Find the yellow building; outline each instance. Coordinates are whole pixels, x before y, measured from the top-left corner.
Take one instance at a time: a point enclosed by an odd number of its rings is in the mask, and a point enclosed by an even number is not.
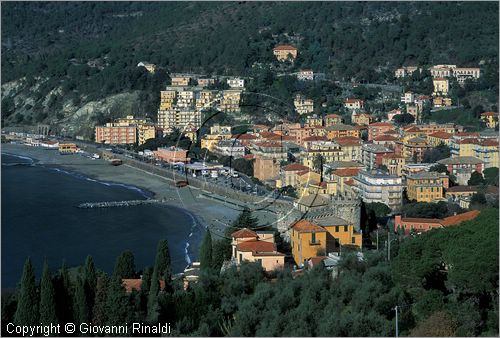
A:
[[[435,172],[421,172],[407,176],[407,195],[409,200],[414,200],[418,202],[431,202],[442,199],[444,194],[444,189],[448,188],[449,184],[449,180],[447,175]]]
[[[325,127],[327,127],[338,124],[342,124],[342,117],[336,114],[329,114],[325,116]]]
[[[282,170],[284,177],[283,187],[284,186],[290,186],[295,187],[299,185],[298,177],[298,173],[303,172],[309,172],[309,168],[301,164],[297,163],[293,163],[284,167]]]
[[[307,220],[302,219],[294,223],[291,227],[292,254],[296,264],[300,266],[312,257],[321,256],[326,255],[326,239],[327,231],[323,228]]]
[[[341,250],[341,246],[352,246],[358,249],[362,249],[362,234],[356,231],[353,224],[341,218],[333,216],[315,218],[313,222],[324,228],[327,232],[327,240],[326,251],[327,253]]]
[[[401,176],[402,176],[403,168],[406,162],[405,157],[401,155],[398,155],[393,153],[391,154],[387,154],[382,157],[382,165],[386,166],[390,175]]]
[[[499,154],[498,141],[491,139],[482,139],[477,141],[474,147],[474,156],[480,159],[485,162],[485,168],[495,167],[499,168]]]
[[[138,137],[138,144],[140,145],[144,144],[147,140],[156,138],[156,128],[154,124],[150,123],[142,123],[137,125]]]
[[[337,125],[332,125],[326,128],[327,134],[327,138],[330,140],[341,137],[352,137],[359,138],[359,130],[354,127],[354,126],[342,124],[335,124]]]
[[[172,109],[175,103],[176,97],[177,92],[174,90],[169,90],[165,91],[161,91],[160,94],[160,110],[165,110]]]
[[[76,153],[77,149],[77,145],[73,143],[60,143],[58,149],[60,154],[72,154]]]
[[[336,182],[337,190],[338,193],[344,193],[347,191],[346,187],[346,182],[350,181],[353,177],[357,176],[359,172],[359,168],[343,168],[341,169],[337,169],[331,172],[330,175],[331,179]]]
[[[290,45],[279,45],[273,49],[273,53],[279,62],[280,61],[284,61],[289,60],[294,61],[292,60],[296,59],[298,53],[298,49]]]
[[[450,142],[450,148],[452,157],[471,156],[475,156],[475,151],[477,139],[471,138],[468,138],[464,139],[452,139]]]
[[[149,63],[145,62],[141,62],[136,66],[141,67],[143,67],[150,73],[154,74],[156,70],[157,66],[154,64]]]
[[[216,95],[214,91],[208,90],[204,90],[199,93],[199,96],[196,101],[196,108],[198,109],[207,108],[211,107],[214,103],[215,97]]]
[[[317,116],[315,113],[313,116],[307,116],[304,125],[304,127],[322,127],[323,123],[323,120],[321,116]]]
[[[433,80],[434,90],[433,95],[436,96],[446,96],[448,95],[449,87],[449,83],[448,79],[444,78],[434,78]]]
[[[171,78],[171,85],[174,86],[189,86],[190,81],[190,77],[184,76],[175,76]]]
[[[339,145],[342,152],[343,159],[342,161],[362,161],[362,143],[359,138],[351,137],[342,137],[333,139],[333,143],[334,142]]]
[[[485,112],[481,114],[481,120],[485,122],[488,128],[494,128],[498,126],[498,121],[499,113],[497,112]]]
[[[232,135],[230,134],[207,134],[209,135],[204,135],[201,139],[201,149],[205,148],[211,151],[213,151],[213,150],[218,142],[222,140],[227,140],[231,139]]]
[[[305,166],[312,169],[318,170],[321,168],[315,168],[314,166],[316,159],[317,161],[318,156],[322,156],[323,164],[332,162],[336,161],[340,161],[344,160],[344,156],[340,146],[334,142],[328,141],[315,141],[317,142],[312,142],[309,148],[303,155],[302,161]]]
[[[242,90],[224,90],[222,95],[223,95],[219,108],[221,110],[224,112],[239,112],[240,108],[239,104],[240,104]]]
[[[451,139],[453,135],[449,133],[445,132],[437,132],[427,136],[427,141],[429,145],[435,147],[441,144],[444,144],[448,146],[450,145]]]
[[[415,137],[424,138],[428,135],[418,127],[414,126],[409,126],[403,130],[403,136],[402,140],[405,141]]]
[[[425,151],[431,148],[427,143],[426,139],[418,137],[415,137],[403,142],[402,148],[403,150],[403,155],[407,160],[411,160],[416,159],[417,164],[418,163],[422,162]]]
[[[352,117],[352,123],[356,125],[362,125],[367,126],[371,123],[373,119],[371,115],[369,114],[363,113],[359,113],[361,114],[353,114]]]

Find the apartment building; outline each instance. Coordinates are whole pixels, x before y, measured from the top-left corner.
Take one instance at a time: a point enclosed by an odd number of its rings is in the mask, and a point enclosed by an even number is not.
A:
[[[283,160],[279,158],[268,157],[264,155],[260,154],[255,154],[254,171],[253,176],[259,180],[264,181],[275,178],[275,177],[279,176],[280,170],[280,162]]]
[[[364,109],[364,103],[366,103],[362,100],[361,99],[349,98],[344,101],[344,107],[350,110],[357,109],[359,110]]]
[[[171,84],[172,86],[181,87],[185,87],[190,85],[190,80],[192,79],[188,76],[172,76],[171,79]]]
[[[312,169],[321,169],[319,168],[315,168],[314,164],[319,155],[323,158],[323,163],[329,163],[335,161],[339,161],[344,159],[344,155],[340,147],[337,143],[329,141],[314,141],[316,142],[311,142],[310,147],[306,151],[302,153],[302,161],[304,165]]]
[[[243,89],[245,86],[245,80],[240,78],[231,78],[227,79],[227,83],[231,89]]]
[[[353,113],[351,119],[352,123],[356,125],[363,126],[367,126],[371,123],[373,119],[372,115],[365,113]]]
[[[410,91],[406,92],[405,92],[403,96],[401,98],[401,102],[407,104],[411,104],[415,102],[416,97],[414,93]]]
[[[343,161],[357,161],[362,162],[362,143],[360,139],[355,137],[340,137],[332,140],[335,143],[339,145],[341,150],[343,154]]]
[[[431,134],[427,136],[427,141],[430,146],[435,147],[441,144],[445,144],[445,145],[449,146],[452,138],[453,136],[454,135],[446,132],[437,132]]]
[[[230,140],[221,140],[217,142],[213,148],[213,152],[220,155],[225,156],[231,156],[235,158],[242,158],[245,154],[245,146],[238,140],[234,140],[228,139]]]
[[[390,175],[401,176],[403,175],[403,169],[406,163],[406,158],[405,160],[404,156],[393,153],[388,153],[390,154],[383,155],[382,158],[382,165],[385,165]]]
[[[499,113],[497,112],[485,112],[480,115],[481,120],[485,122],[488,128],[492,128],[492,129],[497,127],[499,123],[498,122]]]
[[[379,145],[375,144],[363,144],[361,152],[362,152],[362,163],[365,167],[365,168],[369,170],[376,169],[382,164],[382,160],[385,155],[392,154],[395,152],[391,149],[384,146]]]
[[[212,107],[214,105],[216,96],[216,91],[208,90],[204,90],[202,91],[197,93],[195,106],[197,110],[199,110]]]
[[[414,174],[406,176],[407,192],[408,200],[413,200],[419,202],[430,202],[442,200],[444,196],[444,189],[449,188],[449,180],[447,175],[436,172],[422,172]]]
[[[420,164],[423,160],[424,153],[432,147],[427,144],[427,139],[419,137],[414,137],[403,141],[402,144],[402,155],[408,160],[419,162]]]
[[[158,110],[158,126],[165,129],[172,128],[176,128],[182,131],[186,129],[190,125],[197,129],[200,128],[202,120],[202,111],[192,110],[171,109],[167,110]]]
[[[172,146],[167,148],[159,148],[155,151],[153,151],[154,157],[159,160],[169,163],[175,163],[180,162],[185,163],[189,163],[191,159],[187,156],[189,151],[183,149]]]
[[[391,123],[387,122],[376,122],[368,125],[368,141],[372,141],[375,138],[379,136],[384,134],[389,131],[395,130],[395,126]]]
[[[150,73],[154,74],[157,68],[155,64],[147,63],[149,62],[142,62],[144,61],[137,63],[137,67],[143,67]]]
[[[477,171],[478,173],[482,173],[485,167],[484,165],[484,161],[476,157],[470,156],[462,156],[458,157],[453,157],[441,160],[436,163],[442,164],[446,166],[449,173],[455,175],[461,170],[466,169],[470,171]]]
[[[325,127],[327,127],[338,124],[342,124],[342,118],[340,115],[334,114],[329,114],[325,116]]]
[[[300,70],[297,74],[297,79],[300,81],[310,81],[314,80],[314,73],[312,69],[302,69],[304,70]]]
[[[419,68],[415,66],[404,66],[395,70],[395,77],[397,78],[401,78],[405,77],[410,76],[416,71],[420,69]]]
[[[433,96],[447,96],[449,91],[449,80],[446,78],[440,77],[436,77],[438,78],[433,78],[433,85],[434,87]]]
[[[218,108],[222,111],[225,112],[239,112],[240,110],[240,104],[242,91],[240,90],[224,90],[222,93],[222,99],[220,104]]]
[[[309,99],[299,94],[298,93],[295,97],[294,102],[294,106],[298,114],[302,115],[305,114],[312,113],[314,110],[314,103],[312,99]]]
[[[323,119],[322,117],[315,114],[311,116],[307,116],[305,120],[304,127],[322,127],[323,125]]]
[[[329,140],[332,140],[336,138],[343,137],[352,137],[359,138],[359,129],[351,125],[340,124],[336,124],[330,126],[326,128],[326,135]]]
[[[113,123],[108,123],[104,126],[95,126],[95,139],[96,143],[107,144],[134,144],[138,143],[140,145],[144,143],[148,140],[156,137],[156,129],[155,125],[144,118],[135,118],[132,115],[117,119]]]
[[[277,60],[281,62],[283,61],[290,60],[292,61],[296,59],[298,54],[298,49],[293,46],[286,44],[276,46],[273,50],[273,53],[277,59]]]
[[[453,75],[457,80],[458,83],[462,85],[469,79],[476,80],[480,78],[481,73],[480,68],[474,67],[469,67],[467,68],[457,68],[453,69]]]
[[[198,86],[204,88],[209,86],[215,84],[215,79],[213,78],[198,78],[197,83],[198,81]]]
[[[160,110],[168,110],[173,108],[176,102],[177,92],[176,90],[167,90],[165,91],[161,91],[160,94]]]
[[[357,176],[353,178],[354,185],[353,190],[362,198],[364,202],[369,203],[379,202],[385,204],[393,210],[399,208],[402,203],[402,199],[403,187],[402,178],[397,176],[387,174],[380,171],[367,171],[361,170]]]

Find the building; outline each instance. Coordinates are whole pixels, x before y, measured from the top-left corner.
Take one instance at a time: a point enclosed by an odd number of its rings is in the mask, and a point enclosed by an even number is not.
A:
[[[299,94],[297,94],[294,100],[294,105],[297,112],[299,115],[311,113],[314,111],[314,103],[312,99],[308,99],[303,96]]]
[[[364,101],[360,99],[351,98],[344,100],[344,107],[350,110],[354,110],[355,109],[359,110],[364,109]]]
[[[156,129],[155,125],[144,118],[136,118],[130,114],[124,118],[120,118],[111,123],[108,123],[104,126],[95,126],[95,142],[102,144],[134,144],[138,143],[140,145],[144,143],[149,139],[152,139],[156,137]]]
[[[195,106],[197,110],[200,110],[212,107],[214,105],[216,97],[216,91],[208,90],[204,90],[202,91],[197,93],[196,95]]]
[[[420,117],[420,114],[422,110],[419,105],[411,104],[407,104],[406,109],[407,113],[413,116],[415,121],[419,121]]]
[[[361,170],[357,176],[353,178],[354,184],[353,190],[357,192],[364,202],[369,203],[379,202],[385,204],[393,210],[399,208],[402,204],[403,185],[401,177],[387,174],[380,171],[367,171]]]
[[[383,165],[387,168],[388,172],[390,175],[401,176],[403,175],[403,169],[406,162],[404,156],[395,154],[396,153],[388,153],[390,154],[383,155],[382,158],[382,165]]]
[[[388,132],[388,131],[392,131],[395,130],[395,126],[391,123],[387,122],[376,122],[369,125],[368,126],[368,141],[372,141],[375,138]]]
[[[138,144],[140,145],[144,144],[147,140],[156,138],[157,129],[155,125],[152,123],[145,123],[137,125],[137,134]]]
[[[298,53],[298,49],[293,46],[286,44],[282,44],[284,45],[280,45],[276,46],[273,50],[273,53],[277,59],[280,62],[288,60],[293,61],[297,58]]]
[[[315,114],[311,116],[307,116],[304,125],[304,127],[322,127],[323,125],[323,119],[322,117]]]
[[[414,174],[406,176],[407,192],[408,200],[413,200],[419,202],[431,202],[442,199],[444,195],[444,189],[449,188],[449,180],[447,175],[436,172],[422,172]]]
[[[427,137],[427,141],[430,146],[435,147],[441,144],[443,144],[449,146],[453,135],[449,133],[440,131],[429,135]]]
[[[283,186],[288,186],[297,187],[298,185],[298,178],[297,174],[301,172],[307,171],[310,169],[309,168],[301,164],[297,163],[292,163],[282,168],[282,170],[284,178],[283,182]]]
[[[326,163],[343,160],[344,158],[343,153],[340,147],[337,143],[330,141],[314,141],[316,142],[311,142],[310,147],[306,151],[302,153],[302,161],[304,165],[312,169],[318,170],[320,168],[315,168],[315,161],[317,160],[318,156],[322,156],[323,163]]]
[[[226,156],[231,156],[235,158],[242,158],[245,154],[245,146],[239,140],[235,139],[236,140],[219,140],[213,148],[213,152],[219,155]]]
[[[302,219],[291,225],[291,235],[292,253],[295,263],[299,266],[305,264],[307,260],[313,257],[326,255],[327,246],[327,231],[322,227],[308,220]]]
[[[337,192],[342,194],[346,191],[345,187],[345,183],[353,179],[353,177],[357,176],[360,170],[359,168],[345,168],[341,169],[338,169],[331,171],[330,170],[330,174],[331,180],[335,181],[337,185]]]
[[[414,93],[410,91],[406,92],[405,92],[403,96],[401,98],[401,102],[406,104],[410,104],[414,103],[416,98]]]
[[[442,78],[451,77],[453,74],[453,69],[456,68],[456,65],[437,65],[435,66],[434,66],[429,69],[431,74],[433,78]]]
[[[149,63],[145,62],[139,62],[137,66],[138,67],[143,67],[150,73],[154,74],[156,70],[156,65],[154,64]]]
[[[197,130],[201,125],[202,116],[202,112],[197,110],[190,110],[172,109],[167,110],[158,110],[158,126],[165,129],[172,128],[177,128],[182,132],[190,125],[194,126]]]
[[[77,145],[73,143],[59,143],[58,150],[61,155],[72,154],[76,153],[78,149]]]
[[[280,172],[280,165],[281,159],[278,158],[268,157],[261,155],[255,155],[254,172],[253,176],[258,179],[262,181],[266,181],[267,180],[272,179],[278,176]]]
[[[190,80],[192,79],[188,76],[172,76],[171,79],[171,84],[172,86],[181,87],[186,87],[190,85]]]
[[[402,218],[401,215],[396,215],[394,219],[394,224],[395,230],[400,229],[407,235],[413,233],[420,234],[423,232],[438,228],[441,228],[449,226],[457,225],[463,222],[475,219],[479,214],[478,210],[471,211],[441,219],[413,218]]]
[[[155,151],[153,151],[154,157],[159,160],[169,163],[175,163],[180,162],[185,163],[189,163],[191,159],[187,156],[189,151],[183,149],[172,146],[167,148],[159,148]]]
[[[352,123],[356,125],[365,126],[367,126],[372,122],[373,118],[370,114],[364,113],[353,113],[351,119]]]
[[[436,78],[433,78],[433,85],[434,87],[433,96],[446,96],[448,95],[449,87],[449,83],[448,79],[440,77]]]
[[[262,231],[258,231],[256,232],[247,228],[244,228],[231,234],[232,256],[232,260],[239,265],[244,261],[257,263],[262,267],[264,271],[271,271],[284,268],[284,257],[285,255],[277,251],[276,245],[274,239],[274,232]]]
[[[226,112],[238,112],[240,111],[240,107],[241,95],[242,91],[240,90],[224,90],[222,94],[222,98],[221,102],[218,107],[221,111]]]
[[[476,157],[470,156],[461,156],[457,157],[453,157],[441,160],[440,159],[437,163],[445,165],[447,169],[450,174],[456,175],[459,170],[467,169],[471,172],[476,171],[482,174],[484,168],[484,161]]]
[[[404,66],[401,68],[396,69],[395,73],[395,77],[397,78],[401,78],[405,77],[410,76],[417,70],[419,70],[419,68],[414,66]]]
[[[485,113],[481,113],[481,120],[485,122],[487,127],[492,129],[497,127],[498,125],[498,119],[499,113],[497,112],[483,112]]]
[[[498,153],[499,155],[498,141],[491,139],[478,139],[474,146],[474,152],[473,156],[474,156],[484,161],[485,168],[495,167],[499,168],[499,160]]]
[[[382,163],[383,157],[389,154],[393,154],[394,150],[384,146],[375,144],[363,144],[361,152],[362,152],[362,163],[367,170],[371,170],[376,169],[383,164]]]
[[[216,84],[215,83],[215,79],[213,78],[198,78],[197,83],[198,81],[198,86],[204,88],[208,87],[208,86]]]
[[[167,90],[165,91],[161,91],[160,94],[160,110],[168,110],[173,108],[176,102],[177,91],[175,90]]]
[[[323,216],[319,217],[311,217],[309,220],[322,227],[328,232],[326,237],[326,253],[328,253],[340,250],[341,246],[351,246],[361,250],[362,246],[362,234],[356,231],[353,224],[341,218],[334,216]]]
[[[297,79],[301,81],[310,81],[314,80],[314,73],[312,69],[302,69],[304,70],[300,70],[297,74]]]
[[[457,80],[457,82],[461,85],[465,84],[466,80],[470,79],[472,80],[476,80],[480,78],[481,73],[480,68],[475,67],[469,68],[471,67],[467,68],[457,68],[453,69],[453,75]]]
[[[358,129],[351,125],[341,124],[335,124],[325,128],[326,130],[326,135],[328,140],[331,140],[342,137],[351,137],[358,138],[360,137],[359,133],[359,129]]]
[[[468,197],[472,197],[472,196],[480,191],[480,187],[476,186],[464,186],[460,185],[458,186],[453,186],[448,188],[445,193],[445,197],[449,200],[456,202],[461,198]]]
[[[329,114],[325,116],[325,127],[327,127],[338,124],[342,124],[342,117],[336,114]]]
[[[442,107],[448,107],[452,106],[452,100],[451,98],[438,96],[436,97],[434,97],[432,101],[433,103],[433,107],[437,107],[435,108]]]
[[[228,80],[227,78],[227,83],[229,86],[229,87],[234,89],[235,88],[243,89],[245,86],[245,80],[240,78],[229,78]]]
[[[362,161],[362,143],[360,139],[355,137],[340,137],[335,139],[334,137],[333,142],[339,145],[342,152],[343,157],[342,161]]]

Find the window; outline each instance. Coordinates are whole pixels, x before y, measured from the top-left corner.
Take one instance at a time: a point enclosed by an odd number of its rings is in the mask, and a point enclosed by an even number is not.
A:
[[[335,228],[335,232],[339,232],[339,226],[336,226]]]
[[[355,237],[352,237],[352,244],[355,244]]]
[[[314,243],[316,243],[316,235],[313,231],[312,235],[312,239],[311,242]]]
[[[239,254],[239,261],[241,264],[242,260],[242,254]]]
[[[348,232],[348,227],[346,224],[344,227],[344,232]]]

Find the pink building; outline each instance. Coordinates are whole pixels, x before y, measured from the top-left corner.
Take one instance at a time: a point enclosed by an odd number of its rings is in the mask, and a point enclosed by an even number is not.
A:
[[[191,159],[187,157],[187,150],[182,149],[173,147],[169,147],[171,148],[159,148],[155,151],[153,151],[154,155],[157,160],[161,160],[165,162],[171,163],[180,162],[185,163],[189,163]]]

